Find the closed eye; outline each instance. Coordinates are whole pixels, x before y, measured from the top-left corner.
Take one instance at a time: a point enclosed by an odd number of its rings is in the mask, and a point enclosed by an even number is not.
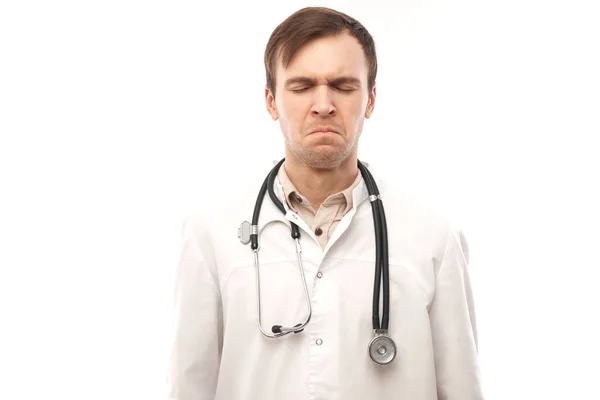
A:
[[[335,90],[345,93],[350,93],[356,90],[357,89],[346,89],[338,87],[334,87]],[[292,92],[295,93],[302,93],[306,91],[311,88],[306,87],[308,88],[295,89],[291,89]]]
[[[350,93],[352,92],[356,90],[354,89],[345,89],[337,87],[335,89],[345,93]]]

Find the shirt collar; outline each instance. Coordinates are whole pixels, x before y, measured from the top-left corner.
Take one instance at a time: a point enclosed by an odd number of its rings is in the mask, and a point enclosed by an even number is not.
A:
[[[368,197],[367,189],[361,174],[359,171],[352,185],[341,191],[327,198],[325,203],[329,202],[334,203],[337,201],[344,201],[344,214],[351,210],[355,204],[359,204]],[[285,171],[285,162],[283,163],[277,173],[277,179],[279,182],[278,189],[278,196],[281,200],[285,199],[286,208],[291,210],[297,213],[298,211],[294,205],[293,196],[299,196],[305,199],[305,198],[296,188]],[[370,167],[368,163],[363,162],[366,168]]]
[[[294,202],[293,196],[298,196],[307,202],[306,197],[302,196],[291,181],[285,170],[285,162],[280,168],[277,175],[285,200],[289,209],[293,210],[294,212],[298,212]],[[362,180],[362,176],[359,171],[355,180],[350,186],[342,191],[330,196],[325,200],[324,204],[334,204],[340,201],[344,203],[344,214],[348,212],[352,208],[355,203],[353,196],[354,191],[358,187]]]

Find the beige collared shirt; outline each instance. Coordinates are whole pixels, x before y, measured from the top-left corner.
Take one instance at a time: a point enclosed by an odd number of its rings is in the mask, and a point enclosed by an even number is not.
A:
[[[299,192],[289,178],[285,170],[285,162],[280,168],[277,176],[282,186],[286,201],[289,208],[300,216],[317,236],[321,248],[325,248],[335,229],[343,217],[353,207],[353,200],[352,195],[354,190],[363,178],[359,172],[351,186],[340,192],[330,195],[320,206],[318,210],[314,209],[306,197]]]

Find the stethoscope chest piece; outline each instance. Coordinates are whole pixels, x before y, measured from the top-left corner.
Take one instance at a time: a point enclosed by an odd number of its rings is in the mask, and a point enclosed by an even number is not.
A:
[[[397,351],[396,346],[394,342],[386,333],[376,332],[376,336],[370,341],[368,348],[369,353],[370,357],[376,364],[383,365],[389,364],[395,358]]]

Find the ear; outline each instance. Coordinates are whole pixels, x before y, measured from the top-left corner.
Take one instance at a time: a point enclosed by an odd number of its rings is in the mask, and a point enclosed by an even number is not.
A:
[[[365,112],[365,118],[369,119],[374,110],[376,95],[376,89],[375,84],[370,95],[369,94],[369,98]]]
[[[266,107],[268,112],[273,120],[276,121],[278,118],[278,113],[275,102],[274,95],[268,87],[265,87],[265,95]]]

